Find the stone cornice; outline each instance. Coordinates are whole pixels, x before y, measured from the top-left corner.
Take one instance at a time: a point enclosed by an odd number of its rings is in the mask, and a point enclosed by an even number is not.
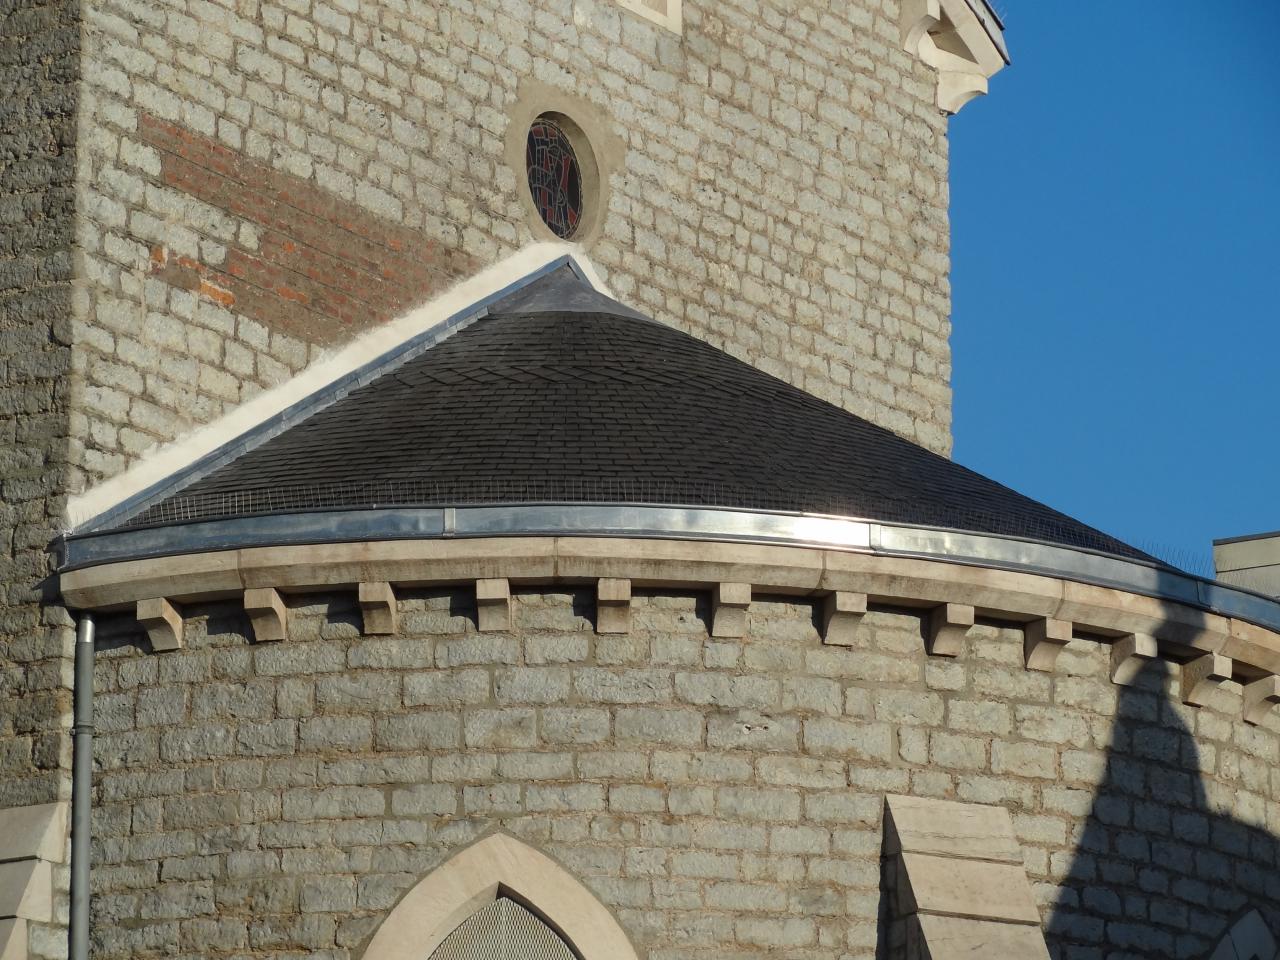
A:
[[[238,598],[261,612],[260,596],[332,590],[360,591],[360,584],[388,585],[391,590],[465,584],[474,588],[499,581],[514,586],[611,581],[609,589],[620,596],[618,580],[634,587],[721,591],[726,583],[749,586],[751,595],[776,594],[824,599],[838,593],[841,610],[857,610],[863,602],[946,611],[945,622],[930,614],[942,630],[963,632],[967,607],[978,617],[1027,625],[1027,668],[1052,670],[1058,651],[1073,634],[1113,643],[1120,660],[1113,671],[1119,682],[1132,675],[1127,659],[1155,653],[1178,664],[1200,661],[1214,668],[1203,675],[1218,683],[1227,678],[1254,684],[1280,673],[1280,633],[1173,601],[1048,576],[909,557],[890,557],[836,549],[649,539],[570,537],[513,537],[457,540],[402,540],[238,549],[108,564],[63,573],[60,589],[68,606],[84,610],[122,610],[164,599],[178,612],[185,603]],[[260,640],[288,637],[285,606],[273,604],[273,628]],[[1256,707],[1273,701],[1260,695],[1265,685],[1254,687],[1252,720],[1266,713]],[[946,643],[931,651],[936,655],[955,655],[958,644]],[[1201,699],[1204,685],[1197,681],[1192,692]]]
[[[988,79],[1010,62],[1003,39],[1001,23],[982,0],[903,0],[901,7],[901,30],[904,50],[938,71],[936,105],[948,113],[954,114],[972,99],[988,92]]]

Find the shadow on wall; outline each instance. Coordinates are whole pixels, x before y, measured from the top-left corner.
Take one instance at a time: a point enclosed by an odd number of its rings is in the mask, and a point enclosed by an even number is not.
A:
[[[1130,685],[1118,687],[1117,712],[1103,777],[1067,862],[1051,867],[1061,890],[1049,913],[1045,933],[1051,955],[1059,960],[1120,960],[1124,958],[1185,958],[1195,960],[1277,960],[1274,932],[1280,932],[1280,844],[1272,834],[1235,816],[1251,805],[1254,822],[1265,823],[1268,800],[1280,786],[1276,736],[1241,720],[1239,696],[1215,689],[1202,709],[1182,703],[1179,670],[1160,658],[1146,661]],[[1171,633],[1188,631],[1185,608],[1168,618]],[[1212,709],[1221,700],[1222,712]]]

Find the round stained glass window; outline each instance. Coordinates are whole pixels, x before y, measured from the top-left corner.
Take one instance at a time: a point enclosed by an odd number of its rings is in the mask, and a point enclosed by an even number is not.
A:
[[[582,177],[579,161],[569,138],[558,123],[548,117],[540,117],[530,126],[526,151],[526,164],[529,186],[535,207],[543,222],[561,239],[569,239],[574,235],[583,218],[583,200]]]

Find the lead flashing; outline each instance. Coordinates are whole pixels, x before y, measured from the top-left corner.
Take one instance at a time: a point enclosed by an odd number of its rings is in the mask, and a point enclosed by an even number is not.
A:
[[[1280,601],[1190,575],[1169,567],[1039,541],[932,528],[902,526],[852,518],[721,509],[627,504],[517,504],[319,512],[205,522],[70,536],[64,541],[62,572],[132,560],[262,547],[406,540],[450,540],[564,536],[745,543],[830,549],[881,556],[942,561],[959,565],[1041,575],[1146,596],[1280,631]]]

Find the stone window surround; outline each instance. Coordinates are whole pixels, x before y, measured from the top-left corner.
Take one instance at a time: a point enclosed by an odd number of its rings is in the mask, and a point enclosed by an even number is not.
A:
[[[510,896],[542,916],[585,960],[640,960],[620,925],[604,905],[569,873],[544,854],[505,833],[493,833],[460,851],[409,890],[380,926],[362,955],[362,960],[418,960],[429,955],[467,918],[501,895]]]
[[[520,85],[517,101],[508,109],[504,149],[505,160],[520,187],[516,191],[527,223],[538,240],[587,247],[600,235],[609,209],[612,177],[623,168],[625,146],[605,112],[585,98],[537,81],[527,80]],[[543,222],[528,188],[526,153],[529,128],[537,118],[545,115],[554,119],[569,138],[578,160],[581,180],[583,214],[580,224],[568,240],[562,240]]]
[[[186,603],[243,598],[260,641],[288,640],[288,609],[281,596],[339,587],[379,594],[387,604],[397,588],[420,588],[471,583],[488,606],[481,630],[510,628],[510,588],[560,583],[584,584],[627,581],[630,587],[708,591],[728,610],[716,612],[716,622],[745,624],[751,594],[812,597],[824,606],[824,644],[849,647],[866,603],[928,610],[924,642],[931,656],[956,656],[963,648],[959,642],[979,617],[1024,626],[1026,669],[1051,672],[1062,649],[1076,635],[1111,645],[1113,683],[1131,683],[1138,661],[1160,657],[1179,665],[1183,702],[1196,707],[1223,684],[1240,683],[1244,721],[1261,724],[1280,700],[1280,634],[1250,623],[1127,592],[1050,577],[928,560],[878,556],[831,549],[649,539],[573,537],[497,537],[453,540],[401,540],[237,549],[112,563],[62,573],[61,593],[69,608],[86,611],[139,610],[149,618],[160,639],[154,651],[180,646],[182,606]],[[175,614],[155,620],[153,608],[161,598]],[[621,598],[620,583],[607,583],[610,604]]]

